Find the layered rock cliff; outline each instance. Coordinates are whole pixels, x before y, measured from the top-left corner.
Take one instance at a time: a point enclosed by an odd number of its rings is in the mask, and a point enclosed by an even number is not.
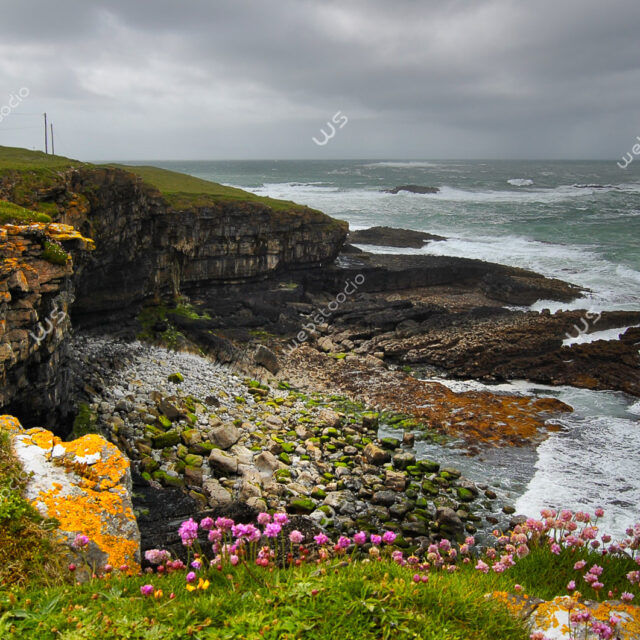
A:
[[[239,283],[262,279],[274,273],[323,265],[334,261],[346,237],[348,225],[309,208],[285,202],[260,198],[249,193],[162,170],[146,168],[145,179],[150,175],[164,187],[162,191],[128,169],[87,165],[57,157],[0,147],[0,217],[0,406],[18,416],[26,424],[57,424],[67,411],[66,337],[70,328],[69,313],[72,300],[74,318],[102,322],[121,314],[132,314],[144,299],[204,289],[213,284]],[[95,239],[95,249],[90,256],[87,251]],[[53,219],[54,223],[33,221]]]
[[[66,251],[71,251],[81,260],[92,247],[91,241],[84,238],[71,227],[59,224],[33,223],[26,225],[4,225],[0,230],[0,407],[10,407],[19,416],[44,421],[66,411],[68,378],[65,366],[65,341],[70,328],[69,307],[73,299],[73,259]]]
[[[335,259],[346,237],[347,224],[305,207],[274,201],[277,206],[249,194],[231,197],[179,192],[164,194],[130,171],[116,168],[86,166],[59,171],[52,183],[43,188],[21,172],[5,178],[0,196],[10,199],[19,193],[22,205],[45,202],[56,206],[60,220],[74,226],[87,236],[96,240],[96,250],[90,262],[77,272],[74,315],[102,314],[126,309],[146,298],[167,293],[175,294],[219,283],[239,283],[266,277],[274,272],[326,265]]]

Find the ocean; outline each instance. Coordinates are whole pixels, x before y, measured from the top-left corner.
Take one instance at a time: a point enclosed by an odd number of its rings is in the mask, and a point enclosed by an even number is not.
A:
[[[526,268],[588,288],[586,296],[570,304],[539,300],[532,309],[640,310],[640,159],[621,169],[614,161],[426,161],[379,160],[154,162],[159,166],[273,197],[302,203],[349,222],[352,229],[383,225],[418,230],[445,236],[448,240],[429,244],[423,249],[400,249],[360,246],[371,251],[398,253],[423,253],[477,258]],[[534,449],[489,451],[475,459],[466,458],[454,447],[435,452],[428,445],[419,445],[419,454],[443,458],[461,468],[471,479],[494,485],[502,499],[513,502],[520,513],[535,515],[545,506],[591,510],[602,505],[607,511],[601,528],[622,536],[627,525],[640,520],[640,400],[617,392],[597,392],[566,387],[547,387],[516,381],[490,389],[513,393],[530,393],[557,397],[574,407],[574,413],[557,421],[563,427]],[[438,187],[438,194],[385,193],[386,189],[409,184]],[[476,381],[443,381],[455,389],[482,388]]]

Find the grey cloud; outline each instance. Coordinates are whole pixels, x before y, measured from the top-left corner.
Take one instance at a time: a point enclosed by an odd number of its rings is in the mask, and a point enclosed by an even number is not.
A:
[[[636,117],[640,96],[640,7],[635,0],[539,0],[527,3],[512,0],[440,1],[230,0],[62,1],[51,3],[23,0],[3,8],[0,37],[0,99],[22,83],[32,89],[28,109],[50,111],[60,129],[60,145],[67,154],[85,158],[364,157],[373,154],[382,157],[460,157],[525,156],[548,157],[618,157],[639,124]],[[350,116],[349,132],[325,148],[317,148],[309,140],[338,108]],[[2,133],[10,119],[0,125],[0,142],[30,146],[29,133]]]

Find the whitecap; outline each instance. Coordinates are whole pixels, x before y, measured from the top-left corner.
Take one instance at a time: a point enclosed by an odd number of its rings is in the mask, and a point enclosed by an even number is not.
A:
[[[530,186],[534,184],[533,180],[529,179],[517,178],[513,178],[515,179],[510,179],[506,182],[514,186]]]

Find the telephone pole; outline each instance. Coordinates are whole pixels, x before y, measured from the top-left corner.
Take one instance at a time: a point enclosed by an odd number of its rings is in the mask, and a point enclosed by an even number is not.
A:
[[[45,153],[48,154],[48,137],[47,120],[47,116],[46,112],[42,115],[44,115],[44,124],[45,144]]]
[[[55,155],[54,140],[53,123],[51,123],[50,126],[51,139],[51,143],[52,155]]]

